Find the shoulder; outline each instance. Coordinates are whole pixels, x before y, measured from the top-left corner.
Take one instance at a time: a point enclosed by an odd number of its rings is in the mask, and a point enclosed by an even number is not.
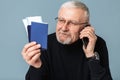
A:
[[[100,51],[106,50],[107,52],[107,47],[106,42],[102,37],[98,36],[97,37],[97,42],[96,40],[95,50],[99,51],[102,50]]]
[[[106,41],[101,37],[97,35],[97,40],[96,44],[101,45],[102,44],[106,44]]]
[[[49,34],[48,37],[48,41],[52,41],[56,39],[56,33],[51,33],[53,34]]]
[[[57,33],[51,33],[53,34],[49,34],[48,37],[48,45],[52,45],[57,43],[56,34]]]
[[[52,33],[48,35],[48,38],[52,38],[56,37],[56,33]]]

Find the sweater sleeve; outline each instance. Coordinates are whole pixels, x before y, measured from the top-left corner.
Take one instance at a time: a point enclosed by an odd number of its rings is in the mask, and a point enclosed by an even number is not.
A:
[[[112,80],[112,79],[109,67],[108,54],[108,52],[107,47],[105,42],[102,38],[98,37],[98,39],[96,43],[95,51],[97,51],[99,53],[100,57],[100,61],[98,60],[92,60],[88,61],[88,65],[90,70],[91,78],[91,80]]]
[[[48,62],[46,62],[47,56],[45,54],[47,53],[43,52],[42,51],[41,57],[40,57],[42,61],[42,66],[40,68],[36,68],[32,66],[30,66],[25,78],[25,80],[48,80],[48,68],[46,63]]]

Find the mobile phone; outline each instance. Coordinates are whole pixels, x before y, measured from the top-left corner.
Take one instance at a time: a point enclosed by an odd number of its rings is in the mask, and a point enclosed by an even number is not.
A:
[[[88,44],[89,40],[87,37],[83,37],[82,40],[83,44],[85,47],[86,48]],[[86,26],[85,24],[85,27],[90,26],[88,23]]]
[[[86,48],[88,44],[89,40],[87,37],[84,37],[82,40],[83,44],[85,47]]]

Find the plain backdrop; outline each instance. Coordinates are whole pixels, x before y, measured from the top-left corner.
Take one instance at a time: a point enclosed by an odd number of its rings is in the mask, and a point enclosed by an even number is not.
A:
[[[24,78],[29,66],[23,59],[21,55],[21,51],[24,45],[28,42],[27,37],[24,26],[22,22],[22,19],[29,16],[41,16],[43,17],[43,21],[48,23],[49,25],[49,34],[55,32],[55,29],[56,23],[54,19],[57,15],[57,12],[61,4],[68,0],[0,0],[0,80],[24,80]],[[119,48],[120,42],[120,17],[120,0],[80,0],[83,2],[89,7],[91,15],[90,18],[91,25],[94,26],[95,30],[96,30],[96,34],[104,38],[107,44],[107,45],[109,52],[109,63],[111,72],[113,79],[114,80],[120,80],[120,64],[119,60],[120,54],[120,46]]]

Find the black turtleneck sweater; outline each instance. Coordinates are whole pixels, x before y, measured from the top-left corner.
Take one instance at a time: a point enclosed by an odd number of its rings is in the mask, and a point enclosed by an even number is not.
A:
[[[109,68],[108,55],[107,47],[106,46],[105,42],[102,38],[98,37],[95,48],[95,52],[96,50],[98,52],[100,56],[100,60],[90,60],[89,62],[85,56],[85,54],[82,48],[83,43],[82,42],[80,39],[74,43],[69,45],[64,45],[60,43],[57,41],[55,33],[48,36],[48,49],[46,51],[42,51],[41,57],[40,57],[43,63],[41,67],[42,68],[35,68],[31,66],[30,67],[26,75],[26,80],[112,80]]]

